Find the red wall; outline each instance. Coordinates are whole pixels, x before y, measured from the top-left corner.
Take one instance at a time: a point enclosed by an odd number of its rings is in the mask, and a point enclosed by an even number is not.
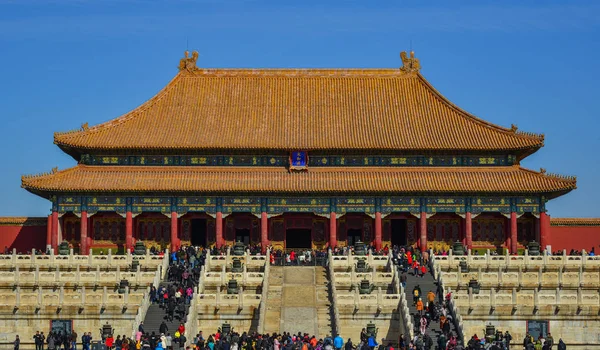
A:
[[[600,254],[600,226],[551,226],[551,247],[553,252],[559,250],[566,249],[568,254],[571,249],[574,249],[580,251],[584,249],[589,252],[593,246],[595,249],[596,254]]]
[[[46,240],[46,224],[32,225],[21,225],[15,224],[13,225],[0,225],[0,253],[4,252],[5,247],[7,247],[11,250],[16,247],[17,252],[25,253],[33,248],[37,250],[45,250]]]

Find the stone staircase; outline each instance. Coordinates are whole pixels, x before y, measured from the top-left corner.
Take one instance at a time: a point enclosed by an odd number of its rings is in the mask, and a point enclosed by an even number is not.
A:
[[[423,278],[412,275],[412,270],[411,268],[407,274],[407,278],[405,290],[406,298],[411,316],[413,317],[412,321],[415,328],[415,335],[420,334],[419,327],[420,329],[420,323],[417,314],[416,306],[412,304],[413,298],[412,291],[415,286],[419,284],[422,294],[422,300],[426,303],[426,295],[430,290],[437,294],[438,289],[437,282],[435,280],[430,270],[425,274]],[[429,325],[426,333],[433,339],[433,348],[436,349],[439,336],[442,332],[440,326],[439,321],[432,320]],[[436,302],[441,302],[444,296],[436,294]],[[457,334],[454,326],[451,321],[451,333]]]
[[[279,333],[283,332],[298,333],[307,333],[322,338],[332,333],[330,304],[327,273],[326,269],[322,267],[287,267],[271,267],[269,278],[269,287],[268,291],[264,325],[264,333]]]
[[[333,328],[332,305],[330,297],[329,285],[330,281],[328,277],[327,268],[318,266],[320,267],[315,267],[315,286],[316,298],[317,318],[318,334],[317,332],[319,338],[323,338],[328,335],[333,337]]]
[[[279,266],[270,266],[266,307],[264,325],[264,333],[268,333],[271,334],[280,332],[281,311],[282,301],[283,267]]]

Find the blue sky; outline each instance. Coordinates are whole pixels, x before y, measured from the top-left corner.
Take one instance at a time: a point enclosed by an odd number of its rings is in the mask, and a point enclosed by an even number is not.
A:
[[[52,167],[69,168],[76,163],[53,144],[53,132],[75,129],[85,122],[96,124],[116,117],[139,105],[159,91],[176,73],[179,60],[187,47],[200,51],[198,65],[202,67],[400,67],[399,51],[413,48],[421,62],[423,75],[442,93],[462,108],[486,120],[505,126],[515,124],[522,130],[546,134],[546,146],[523,162],[524,167],[578,176],[578,189],[549,203],[549,213],[555,217],[600,217],[599,151],[600,147],[598,93],[600,41],[600,1],[321,1],[101,0],[0,0],[0,146],[3,156],[0,167],[0,216],[36,216],[49,214],[50,203],[20,188],[20,175],[49,171]]]

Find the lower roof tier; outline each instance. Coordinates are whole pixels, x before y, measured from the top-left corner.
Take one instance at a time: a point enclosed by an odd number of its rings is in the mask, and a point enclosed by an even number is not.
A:
[[[517,166],[497,167],[415,167],[406,168],[388,167],[341,167],[313,168],[300,172],[291,172],[285,168],[261,167],[120,166],[91,166],[81,164],[68,169],[35,176],[23,176],[21,186],[31,192],[47,197],[54,193],[66,192],[75,193],[117,193],[162,192],[176,193],[183,192],[214,193],[287,193],[291,194],[312,193],[525,193],[543,194],[550,198],[562,195],[576,188],[576,179],[572,177],[562,177],[529,170]]]

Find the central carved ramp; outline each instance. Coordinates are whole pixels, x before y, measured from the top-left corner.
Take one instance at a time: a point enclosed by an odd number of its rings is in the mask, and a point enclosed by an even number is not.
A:
[[[281,290],[281,311],[280,322],[278,331],[282,332],[299,333],[297,332],[307,333],[322,338],[327,335],[331,335],[331,328],[329,318],[329,301],[323,294],[323,290],[326,286],[317,285],[317,282],[323,282],[321,278],[317,278],[317,274],[321,275],[324,271],[322,267],[286,267],[282,269],[283,271],[283,284]]]
[[[293,333],[301,332],[318,335],[317,318],[316,291],[315,267],[285,267],[284,274],[281,315],[281,331]]]

